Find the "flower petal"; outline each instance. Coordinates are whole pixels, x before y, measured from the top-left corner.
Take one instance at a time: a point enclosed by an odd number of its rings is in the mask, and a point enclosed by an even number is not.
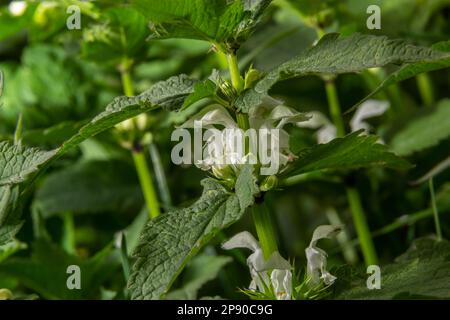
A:
[[[195,121],[201,121],[202,127],[206,129],[215,127],[213,125],[218,125],[222,126],[226,128],[238,128],[238,126],[234,120],[225,108],[217,104],[213,104],[203,109],[198,113],[191,118],[179,127],[184,128],[194,128]]]
[[[274,292],[278,300],[291,300],[292,294],[292,272],[289,270],[277,270],[277,269],[272,271],[271,276],[271,281]]]
[[[316,246],[317,241],[324,238],[329,238],[335,235],[343,229],[339,226],[323,225],[316,228],[309,246],[305,249],[305,253],[307,258],[307,274],[310,280],[310,287],[314,287],[318,285],[322,279],[325,285],[330,285],[337,279],[326,270],[327,260],[327,255],[325,251],[321,249]]]
[[[226,250],[228,250],[238,248],[246,248],[252,250],[254,253],[258,250],[260,250],[260,246],[256,239],[249,232],[245,231],[240,233],[239,233],[234,236],[222,244],[222,248]]]
[[[285,259],[276,251],[271,256],[257,271],[265,271],[277,269],[282,270],[290,270],[291,266],[289,262]]]
[[[325,238],[330,238],[334,236],[339,233],[342,229],[342,226],[326,225],[322,225],[320,226],[319,226],[314,230],[312,238],[310,243],[310,247],[315,246],[318,240]]]
[[[366,131],[370,130],[370,125],[366,122],[364,120],[375,117],[380,116],[386,112],[389,107],[389,101],[373,100],[368,100],[358,107],[358,108],[351,120],[350,124],[352,131],[356,131],[362,129]]]

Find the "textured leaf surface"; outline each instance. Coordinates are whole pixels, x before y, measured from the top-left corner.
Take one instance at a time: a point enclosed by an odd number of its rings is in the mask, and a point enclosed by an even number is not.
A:
[[[192,92],[194,85],[194,80],[185,75],[179,75],[157,83],[148,90],[137,96],[133,97],[127,97],[123,96],[115,99],[107,106],[105,111],[96,116],[91,122],[81,128],[77,134],[62,145],[61,152],[65,152],[66,150],[99,133],[110,128],[123,121],[148,111],[159,108],[163,108],[171,110],[180,107],[187,96]]]
[[[200,82],[199,82],[195,85],[193,93],[188,96],[185,100],[183,104],[183,108],[186,108],[202,99],[214,96],[216,91],[216,84],[212,81],[208,79],[207,80]]]
[[[330,169],[354,169],[363,167],[382,166],[398,169],[407,169],[410,165],[408,162],[400,158],[393,153],[388,151],[385,145],[377,143],[378,137],[376,136],[361,135],[361,130],[350,134],[342,138],[337,138],[326,144],[321,144],[305,150],[299,154],[299,159],[293,164],[295,173],[302,173],[319,170]]]
[[[350,109],[347,113],[355,109],[359,105],[371,98],[381,91],[393,84],[397,83],[415,76],[421,73],[442,69],[450,67],[450,41],[444,42],[438,43],[432,46],[432,48],[438,51],[446,52],[448,54],[437,55],[431,58],[426,59],[426,61],[419,62],[406,65],[402,67],[398,70],[389,75],[376,89]]]
[[[42,151],[36,148],[27,148],[9,143],[10,142],[0,142],[0,185],[11,184],[17,184],[23,182],[31,174],[35,173],[42,166],[57,154],[57,150],[47,151]]]
[[[137,259],[133,267],[128,286],[132,295],[132,299],[159,299],[165,294],[191,257],[196,254],[205,243],[209,240],[220,230],[227,227],[238,220],[249,206],[253,204],[254,196],[258,191],[255,178],[252,173],[252,166],[245,166],[238,178],[235,188],[235,193],[231,193],[215,180],[206,179],[201,182],[204,188],[201,198],[190,207],[173,211],[158,217],[148,223],[141,236],[140,243],[136,249],[134,255]]]
[[[406,156],[418,151],[437,145],[441,141],[449,137],[450,137],[450,100],[446,99],[441,101],[436,108],[433,113],[426,115],[414,120],[398,133],[394,137],[390,143],[391,147],[397,154]]]
[[[132,0],[133,4],[151,21],[151,28],[156,38],[185,38],[203,40],[209,41],[218,44],[237,44],[245,40],[250,34],[266,7],[270,4],[271,0],[237,0],[233,1],[221,0],[170,0],[166,1],[152,0]]]
[[[270,72],[258,82],[254,88],[247,91],[236,102],[238,108],[247,113],[252,106],[260,104],[273,85],[280,81],[310,75],[323,75],[359,72],[365,69],[384,66],[390,64],[398,64],[433,61],[449,57],[446,53],[428,48],[415,46],[400,40],[392,40],[382,36],[377,36],[356,34],[345,38],[341,37],[337,34],[328,34],[321,39],[318,44],[291,60],[286,62]]]
[[[381,290],[368,290],[366,285],[367,275],[362,276],[349,279],[350,288],[337,296],[338,299],[395,299],[418,298],[450,298],[450,291],[449,287],[450,279],[450,243],[446,240],[439,242],[432,239],[417,239],[407,252],[398,258],[395,263],[381,268]]]
[[[101,113],[91,121],[85,125],[73,136],[64,143],[60,148],[50,151],[42,151],[36,148],[27,148],[19,146],[14,146],[7,142],[0,142],[0,185],[21,183],[30,175],[36,172],[51,160],[64,153],[69,149],[76,146],[85,140],[101,132],[106,130],[123,121],[143,113],[160,107],[172,110],[181,106],[184,100],[193,91],[194,81],[185,75],[181,75],[172,77],[165,81],[158,82],[147,91],[135,97],[119,97],[115,99],[107,106],[105,111]]]
[[[179,0],[175,1],[171,0],[167,1],[149,0],[134,0],[133,2],[138,9],[154,24],[156,36],[165,38],[172,37],[190,38],[204,40],[215,40],[220,41],[232,35],[234,29],[239,23],[242,18],[243,12],[243,7],[241,1],[235,1],[233,5],[227,6],[227,1],[223,0]]]
[[[18,190],[9,185],[0,187],[0,251],[4,251],[2,247],[7,246],[13,243],[13,246],[18,243],[15,239],[16,234],[18,233],[23,223],[20,221],[18,216],[19,212],[17,209],[18,197]]]

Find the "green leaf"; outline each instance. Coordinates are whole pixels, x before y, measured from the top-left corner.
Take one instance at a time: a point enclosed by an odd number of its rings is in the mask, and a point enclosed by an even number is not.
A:
[[[193,300],[198,298],[197,294],[203,285],[216,278],[223,267],[232,261],[231,257],[221,256],[214,256],[205,254],[201,254],[194,258],[188,265],[184,275],[183,284],[180,288],[170,292],[167,294],[166,298],[170,300]]]
[[[81,128],[77,134],[63,144],[60,154],[77,145],[88,138],[108,129],[123,121],[136,116],[142,113],[159,108],[163,108],[172,110],[180,107],[187,96],[192,92],[194,85],[194,81],[186,75],[172,76],[167,80],[156,83],[150,89],[135,97],[128,97],[124,96],[116,98],[107,106],[105,111],[99,114],[86,125]]]
[[[10,242],[14,241],[15,236],[19,231],[22,226],[22,222],[18,224],[12,225],[8,225],[0,227],[0,247],[6,245]]]
[[[444,52],[449,53],[435,56],[434,58],[430,58],[425,61],[409,64],[402,67],[398,70],[389,75],[378,87],[367,96],[346,112],[348,113],[355,109],[359,105],[371,98],[381,91],[385,89],[391,85],[397,83],[415,76],[421,73],[433,71],[450,67],[450,41],[438,43],[432,46],[433,49]]]
[[[146,42],[145,41],[148,35],[148,30],[146,18],[140,12],[129,7],[118,7],[107,10],[101,20],[101,24],[84,29],[82,49],[83,55],[88,59],[104,63],[109,62],[119,63],[121,59],[126,57],[132,59],[138,58],[145,53]]]
[[[450,137],[450,99],[446,99],[439,102],[436,108],[432,113],[424,115],[414,120],[394,136],[390,144],[393,151],[402,156],[406,156],[418,151],[437,145],[441,141]]]
[[[208,41],[223,47],[222,48],[231,50],[236,47],[249,36],[266,7],[270,4],[271,0],[236,0],[232,1],[224,0],[185,0],[169,1],[147,0],[133,0],[132,2],[151,22],[151,28],[155,37],[160,39],[173,38],[184,38]]]
[[[441,59],[448,58],[450,55],[430,48],[414,46],[401,40],[391,40],[384,36],[378,36],[355,34],[348,37],[341,37],[337,34],[327,34],[316,45],[295,58],[288,61],[271,71],[256,84],[254,88],[247,91],[235,102],[240,111],[247,112],[252,106],[259,105],[272,87],[279,81],[311,75],[325,75],[359,72],[366,69],[394,64],[435,61]]]
[[[25,181],[28,176],[38,171],[52,160],[63,154],[72,148],[78,145],[85,140],[102,132],[127,119],[131,118],[145,112],[162,107],[170,110],[175,109],[181,106],[184,100],[193,91],[194,81],[185,75],[171,77],[167,80],[156,83],[150,89],[139,95],[134,97],[119,97],[113,100],[106,108],[106,110],[98,115],[87,124],[82,127],[77,133],[65,142],[60,148],[50,151],[42,151],[36,148],[27,148],[20,146],[14,146],[7,142],[0,142],[0,185],[9,184],[17,184]]]
[[[442,298],[446,299],[450,298],[450,291],[448,287],[450,280],[450,242],[445,241],[438,242],[432,239],[423,238],[415,241],[409,250],[397,259],[395,263],[381,268],[381,289],[377,290],[369,290],[366,285],[367,275],[349,279],[350,288],[340,293],[337,297],[339,299],[396,299],[419,298]],[[338,275],[338,282],[343,280]]]
[[[205,98],[212,97],[215,95],[217,87],[215,83],[208,79],[207,80],[199,82],[195,85],[194,90],[186,99],[183,104],[183,109],[184,109],[201,100]]]
[[[410,167],[409,163],[388,151],[386,146],[381,144],[377,143],[378,137],[370,135],[361,135],[361,131],[357,131],[342,138],[337,138],[326,144],[320,144],[305,150],[298,154],[299,158],[293,165],[293,171],[289,174],[297,174],[326,169],[353,169],[365,167],[379,166],[383,166],[396,169],[406,169]]]
[[[18,215],[21,213],[17,210],[18,198],[18,189],[7,185],[0,187],[0,262],[17,251],[24,248],[24,244],[16,240],[15,236],[20,230],[24,222],[20,221]]]
[[[31,258],[11,258],[5,261],[0,264],[0,275],[17,278],[23,285],[35,291],[47,299],[84,299],[97,297],[99,293],[99,287],[110,275],[117,268],[118,264],[112,265],[108,259],[111,253],[111,246],[107,246],[93,257],[87,260],[82,259],[76,256],[69,255],[55,244],[42,240],[35,242],[32,246],[32,254]],[[69,276],[66,272],[69,265],[76,265],[80,267],[81,275],[81,290],[69,290],[67,287],[67,280]]]
[[[143,203],[138,181],[134,168],[120,161],[83,161],[74,165],[47,175],[44,182],[37,191],[32,207],[38,208],[45,218],[55,214],[67,212],[80,213],[124,212],[128,210],[138,210]]]
[[[17,184],[24,181],[32,174],[36,172],[51,159],[57,154],[58,150],[46,151],[42,151],[36,148],[28,148],[18,145],[13,145],[8,142],[0,142],[0,185],[11,184]]]
[[[158,38],[189,38],[203,40],[220,42],[233,34],[234,29],[239,24],[243,10],[241,1],[234,1],[232,5],[227,6],[227,1],[223,0],[186,0],[168,1],[146,0],[134,0],[133,3],[153,24],[153,30]]]
[[[251,166],[244,166],[237,180],[234,193],[229,191],[214,179],[206,179],[202,181],[204,190],[200,199],[188,208],[179,209],[160,216],[148,223],[141,236],[141,240],[134,254],[137,259],[133,267],[128,286],[132,295],[132,299],[159,299],[167,292],[188,261],[218,232],[239,220],[249,206],[253,204],[254,197],[258,190]]]

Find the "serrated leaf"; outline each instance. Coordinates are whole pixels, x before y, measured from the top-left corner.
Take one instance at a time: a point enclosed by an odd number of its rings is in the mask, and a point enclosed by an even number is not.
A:
[[[0,227],[0,247],[5,245],[13,241],[15,236],[19,231],[22,226],[22,222],[14,225],[8,225]]]
[[[406,65],[391,74],[373,91],[349,110],[346,112],[348,113],[355,109],[358,106],[374,96],[381,91],[385,89],[391,85],[397,83],[415,76],[421,73],[433,71],[450,67],[450,41],[434,44],[432,48],[436,50],[448,53],[443,55],[428,59],[424,61]]]
[[[402,40],[391,40],[384,36],[377,36],[357,34],[347,37],[341,37],[337,34],[327,34],[316,45],[293,59],[284,63],[270,72],[257,83],[254,88],[247,91],[237,99],[236,105],[243,112],[247,112],[252,106],[259,105],[272,87],[279,81],[311,75],[325,75],[358,72],[366,69],[394,64],[435,61],[449,56],[449,54],[429,48],[416,46],[407,43]]]
[[[271,0],[247,0],[243,1],[239,0],[230,1],[226,0],[170,0],[166,1],[150,0],[133,0],[132,3],[151,21],[151,28],[155,37],[160,39],[175,38],[184,38],[201,40],[205,40],[224,47],[231,49],[237,46],[249,36],[265,8],[270,4]]]
[[[409,163],[388,150],[386,146],[378,143],[378,137],[370,135],[361,135],[362,131],[358,131],[341,138],[337,138],[326,144],[320,144],[305,150],[299,154],[299,158],[293,165],[293,169],[289,174],[297,174],[314,171],[328,169],[353,169],[365,167],[379,166],[383,166],[396,169],[406,169],[410,167]]]
[[[447,99],[440,101],[435,110],[431,113],[420,117],[414,120],[394,136],[390,144],[393,151],[402,156],[406,156],[418,151],[437,145],[441,141],[450,137],[450,99]]]
[[[139,209],[142,204],[142,198],[137,177],[134,169],[125,163],[118,161],[83,161],[65,169],[48,174],[45,180],[38,190],[34,198],[33,207],[39,208],[45,218],[55,214],[67,212],[80,213],[124,212],[131,209]]]
[[[58,150],[46,151],[42,151],[37,148],[28,148],[18,145],[14,145],[8,142],[0,142],[0,185],[13,184],[17,184],[26,180],[29,176],[37,171],[57,154]]]
[[[0,142],[0,185],[21,183],[32,174],[37,172],[40,168],[85,140],[102,132],[125,120],[154,109],[163,108],[171,110],[180,107],[185,98],[193,91],[194,81],[186,75],[179,75],[157,83],[148,90],[137,96],[133,97],[119,97],[113,100],[106,108],[106,110],[98,115],[87,124],[82,127],[75,135],[62,144],[60,148],[50,151],[42,151],[36,148],[28,148],[20,146],[14,146],[7,142]]]
[[[221,256],[215,256],[203,254],[194,258],[187,267],[184,275],[183,284],[180,288],[170,292],[167,294],[166,298],[170,300],[193,300],[198,298],[197,294],[203,285],[216,278],[220,271],[224,266],[232,261],[231,257]]]
[[[355,277],[350,280],[351,288],[340,293],[337,297],[339,299],[395,299],[418,298],[442,298],[446,299],[450,298],[450,292],[449,288],[450,278],[450,243],[446,240],[438,242],[432,239],[423,238],[416,240],[408,251],[397,259],[395,263],[381,268],[381,289],[377,290],[369,290],[366,285],[367,275],[359,277]]]
[[[258,190],[251,166],[245,166],[238,177],[234,194],[213,179],[206,179],[202,181],[204,190],[200,199],[188,208],[179,209],[160,216],[148,223],[141,236],[140,243],[136,249],[134,255],[137,259],[133,267],[128,286],[133,299],[159,299],[167,292],[188,261],[220,230],[225,228],[237,221],[244,213],[249,206],[253,204],[254,197]]]
[[[219,42],[231,36],[242,18],[243,13],[243,7],[241,1],[234,1],[231,5],[227,6],[227,0],[171,0],[167,1],[147,0],[134,0],[133,3],[154,25],[154,31],[158,38],[188,38]]]
[[[15,239],[16,234],[19,232],[24,222],[19,221],[17,206],[18,200],[18,189],[8,185],[0,186],[0,256],[6,257],[5,249],[10,254],[16,250],[21,248],[21,244]]]
[[[128,97],[124,96],[116,98],[107,106],[105,111],[99,114],[86,125],[82,127],[76,135],[63,144],[60,153],[66,151],[70,148],[77,145],[86,139],[108,129],[125,120],[136,116],[140,114],[154,109],[161,108],[172,110],[181,106],[185,98],[192,92],[195,81],[185,75],[179,75],[157,83],[153,85],[150,89],[135,97]]]

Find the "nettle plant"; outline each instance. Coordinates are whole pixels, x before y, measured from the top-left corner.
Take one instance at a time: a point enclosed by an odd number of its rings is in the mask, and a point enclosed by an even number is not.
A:
[[[100,113],[57,149],[47,151],[22,146],[18,137],[14,143],[2,142],[0,164],[0,211],[1,243],[9,242],[22,226],[19,217],[10,214],[17,201],[19,184],[30,184],[35,176],[68,151],[87,139],[114,127],[124,145],[133,152],[152,219],[145,226],[133,255],[135,259],[128,279],[128,290],[132,299],[159,299],[164,297],[189,261],[222,230],[233,224],[250,212],[257,232],[257,238],[245,230],[222,243],[223,249],[245,248],[252,251],[247,260],[252,282],[243,292],[254,299],[311,299],[325,296],[336,278],[326,268],[326,253],[316,245],[320,239],[334,237],[343,226],[318,225],[306,250],[306,271],[296,270],[293,263],[279,253],[272,216],[265,202],[265,194],[280,192],[312,175],[328,177],[339,176],[351,170],[378,166],[396,169],[406,169],[412,166],[379,142],[379,137],[367,134],[361,124],[355,126],[357,130],[348,134],[337,99],[334,79],[338,74],[353,73],[394,64],[401,67],[386,78],[382,84],[358,105],[390,85],[424,72],[446,67],[449,63],[448,42],[432,48],[416,46],[401,40],[393,40],[383,36],[356,34],[346,37],[335,34],[325,34],[311,47],[292,59],[267,72],[251,68],[240,70],[238,58],[239,48],[251,36],[272,1],[268,0],[133,0],[131,5],[147,19],[137,15],[128,20],[119,9],[112,13],[113,18],[127,37],[133,39],[132,29],[137,35],[134,41],[122,41],[119,50],[122,58],[114,62],[121,73],[126,95],[115,99]],[[159,214],[149,176],[139,153],[146,143],[145,120],[141,115],[159,108],[175,112],[193,108],[201,110],[182,126],[190,129],[196,120],[205,129],[216,129],[224,146],[223,154],[229,161],[217,162],[207,143],[202,161],[193,163],[211,175],[201,182],[204,190],[200,198],[190,206]],[[199,80],[182,74],[157,83],[138,95],[134,95],[129,72],[135,54],[132,50],[146,44],[142,27],[148,23],[152,33],[152,40],[175,38],[202,40],[211,43],[211,51],[226,58],[228,70],[221,72],[211,70],[211,78]],[[284,102],[270,96],[270,89],[279,82],[307,76],[317,76],[325,81],[334,129],[328,141],[294,154],[289,148],[290,136],[288,127],[324,127],[315,123],[313,114],[298,111],[303,106],[286,106]],[[257,155],[250,153],[249,138],[244,139],[244,154],[236,156],[232,148],[228,148],[226,129],[278,130],[273,144],[267,143],[264,152],[279,163],[278,170],[266,176],[261,169],[267,165]],[[344,189],[348,196],[355,226],[366,263],[377,264],[377,258],[357,190],[349,187]],[[369,107],[368,114],[377,114],[377,110]]]

